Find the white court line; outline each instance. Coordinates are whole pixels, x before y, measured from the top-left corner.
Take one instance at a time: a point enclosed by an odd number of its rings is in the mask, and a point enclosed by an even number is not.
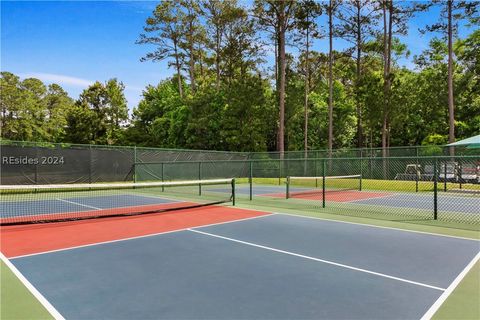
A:
[[[393,194],[383,196],[359,199],[348,201],[344,201],[348,203],[351,202],[356,202],[373,200],[393,197],[397,197],[399,199],[393,199],[400,201],[407,200],[411,202],[429,203],[427,204],[433,203],[433,197],[429,196],[420,195],[414,194],[398,194],[393,193]],[[469,202],[476,202],[477,199],[473,198],[463,198],[455,197],[454,199],[460,201],[453,204],[460,205],[465,205],[465,199],[467,203]],[[439,203],[453,200],[449,198],[443,198],[439,195],[438,199]],[[408,199],[403,198],[408,196]],[[370,192],[369,190],[364,192]]]
[[[272,212],[278,215],[284,215],[294,217],[307,219],[311,219],[339,223],[357,225],[374,228],[386,229],[391,230],[401,231],[405,232],[422,234],[434,236],[444,237],[457,239],[473,241],[480,242],[480,239],[476,239],[464,237],[434,233],[422,231],[413,230],[391,227],[374,225],[370,224],[355,222],[344,221],[325,218],[308,216],[299,215],[295,214],[278,212]]]
[[[441,291],[445,291],[446,289],[422,283],[402,278],[389,275],[368,270],[347,265],[338,263],[331,261],[308,256],[274,248],[240,240],[235,239],[214,234],[205,232],[190,228],[188,231],[204,235],[238,243],[267,250],[302,258],[305,259],[323,263],[352,270],[374,275],[390,279],[420,286]]]
[[[341,203],[350,203],[364,201],[379,199],[381,199],[393,197],[398,196],[395,194],[387,194],[389,195],[380,196],[370,197],[362,199],[358,199],[347,201],[341,201]],[[364,192],[368,192],[370,191],[366,191]]]
[[[50,303],[23,275],[0,251],[0,258],[5,264],[30,292],[43,306],[55,319],[60,320],[65,319]]]
[[[59,198],[56,198],[56,200],[68,203],[73,204],[80,206],[81,206],[92,209],[99,210],[103,210],[100,208],[96,207],[83,204],[72,201],[67,200]]]
[[[94,243],[90,244],[75,246],[36,253],[22,255],[10,257],[11,260],[21,258],[52,253],[65,251],[94,246],[125,241],[146,238],[161,235],[175,233],[189,230],[189,229],[193,227],[185,227],[187,228],[178,229],[170,231],[161,232],[139,236],[125,238],[113,240]],[[195,228],[207,227],[226,224],[262,218],[269,216],[275,215],[275,213],[270,213],[264,215],[246,218],[228,221],[197,226]]]
[[[449,286],[430,308],[423,316],[420,320],[426,320],[431,319],[441,306],[454,290],[463,279],[473,267],[480,259],[480,251],[462,271]]]

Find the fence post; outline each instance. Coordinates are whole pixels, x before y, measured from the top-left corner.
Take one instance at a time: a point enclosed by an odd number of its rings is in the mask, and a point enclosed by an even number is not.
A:
[[[434,220],[437,220],[438,208],[438,188],[437,184],[438,180],[438,160],[439,159],[435,158],[434,165]]]
[[[232,187],[232,205],[235,206],[236,199],[235,186],[235,178],[233,178],[231,183]]]
[[[287,176],[286,183],[286,199],[289,199],[290,193],[290,178],[291,177]]]
[[[251,159],[249,162],[249,200],[252,201],[253,195],[253,163]]]
[[[326,161],[324,158],[322,165],[323,168],[322,173],[322,207],[325,208],[326,202],[326,183],[325,179],[326,175]]]
[[[92,173],[93,163],[93,159],[92,146],[90,143],[89,148],[89,182],[91,185],[92,181]]]
[[[161,181],[164,182],[164,164],[162,161],[161,166]],[[162,184],[162,192],[164,192],[164,187]]]
[[[283,166],[283,159],[279,158],[279,168],[278,181],[278,185],[281,185],[282,168]]]
[[[442,191],[446,192],[447,190],[447,163],[449,162],[445,161],[443,164],[444,168],[444,190]]]
[[[359,187],[359,191],[362,191],[363,175],[363,158],[360,158],[360,176]]]
[[[136,146],[134,146],[133,163],[133,182],[136,183],[137,181],[137,166],[136,168],[137,160],[137,151]]]
[[[416,192],[420,191],[419,190],[419,175],[421,171],[420,170],[418,158],[418,147],[415,147],[416,161],[415,174],[416,188]]]
[[[202,178],[202,163],[203,162],[199,161],[198,166],[198,180],[201,180]],[[199,194],[201,197],[202,193],[202,190],[201,183],[199,183]]]

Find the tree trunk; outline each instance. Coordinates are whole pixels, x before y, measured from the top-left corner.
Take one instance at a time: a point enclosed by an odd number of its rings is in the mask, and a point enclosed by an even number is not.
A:
[[[193,92],[195,92],[196,91],[195,72],[194,70],[195,66],[193,47],[193,44],[190,48],[189,68],[189,71],[191,86]]]
[[[382,5],[384,25],[384,75],[383,73],[384,81],[383,91],[384,95],[383,100],[383,110],[382,133],[382,156],[385,157],[387,156],[387,135],[388,119],[390,104],[389,96],[390,94],[390,56],[391,52],[392,30],[392,18],[393,0],[384,0]]]
[[[217,26],[216,31],[216,59],[215,63],[216,73],[216,89],[219,90],[220,86],[220,44],[221,38],[220,40],[221,34],[220,35],[220,30]]]
[[[333,0],[330,0],[328,11],[329,27],[329,63],[328,67],[329,71],[328,79],[329,85],[329,91],[328,114],[328,148],[329,158],[332,154],[333,142],[333,72],[332,68],[333,64],[333,8]]]
[[[309,31],[307,27],[306,34],[306,44],[305,67],[305,88],[304,111],[304,151],[305,157],[304,155],[305,160],[308,156],[308,107],[309,97],[308,99],[309,91],[309,37]]]
[[[189,72],[191,84],[192,91],[194,92],[196,91],[195,70],[195,60],[194,45],[193,24],[194,23],[190,22],[190,27],[189,31],[190,33],[188,37],[189,37],[189,41],[188,45],[189,51]]]
[[[356,102],[357,124],[357,147],[362,149],[363,145],[363,134],[362,111],[359,90],[361,75],[361,64],[362,38],[360,21],[361,17],[361,5],[359,1],[356,1],[355,3],[357,11],[357,46],[356,69],[356,86],[355,84],[356,92]]]
[[[449,143],[455,142],[455,129],[454,106],[454,99],[453,76],[453,51],[452,44],[453,40],[452,21],[452,10],[453,0],[448,0],[447,7],[448,5],[448,68],[448,100],[449,122]],[[453,157],[455,148],[450,146],[449,151],[450,155]]]
[[[280,75],[279,92],[279,145],[280,159],[283,159],[284,155],[284,127],[285,105],[285,96],[286,74],[286,70],[285,41],[286,25],[285,8],[285,4],[283,0],[281,0],[282,6],[280,7],[279,18],[279,71]]]
[[[175,60],[175,68],[176,66],[178,85],[179,95],[183,100],[183,89],[181,75],[181,67],[179,59],[177,43],[178,42],[174,41]]]

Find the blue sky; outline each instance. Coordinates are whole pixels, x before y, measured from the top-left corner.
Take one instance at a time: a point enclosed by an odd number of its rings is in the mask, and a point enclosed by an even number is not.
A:
[[[166,62],[140,62],[140,58],[151,48],[134,44],[141,32],[146,18],[150,15],[157,2],[129,1],[122,2],[112,1],[1,1],[1,70],[15,73],[22,78],[35,77],[47,83],[58,82],[74,99],[90,84],[97,80],[103,82],[111,78],[117,78],[125,84],[126,88],[125,92],[130,110],[140,102],[142,89],[149,84],[156,84],[172,74],[174,70],[168,69]],[[438,9],[422,14],[411,20],[409,36],[402,38],[412,52],[412,56],[427,48],[431,35],[420,35],[417,30],[427,23],[436,22],[438,15]],[[326,40],[319,40],[314,49],[325,51],[328,45]],[[346,46],[344,42],[336,40],[334,44],[338,49]],[[400,63],[412,68],[411,58]],[[468,34],[470,30],[463,28],[459,31],[461,36]]]

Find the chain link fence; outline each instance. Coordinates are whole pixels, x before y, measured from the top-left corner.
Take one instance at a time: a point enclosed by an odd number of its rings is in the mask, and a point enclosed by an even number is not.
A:
[[[137,181],[178,180],[225,178],[235,177],[239,183],[236,192],[238,201],[275,211],[288,210],[300,210],[310,212],[324,212],[380,219],[395,220],[416,223],[434,223],[440,225],[476,229],[480,228],[480,156],[436,157],[422,157],[418,157],[306,159],[205,161],[189,162],[139,163],[135,164],[135,176]],[[287,184],[291,195],[287,198]]]
[[[309,151],[305,159],[305,152],[286,152],[283,160],[279,159],[279,153],[247,153],[102,146],[1,141],[1,184],[23,185],[28,184],[87,183],[133,181],[163,181],[238,178],[237,194],[239,201],[270,210],[302,210],[308,212],[321,212],[415,222],[441,222],[448,226],[480,226],[480,155],[466,155],[457,147],[455,156],[445,156],[449,148],[435,146],[425,147],[392,148],[388,149],[389,157],[380,157],[381,149],[354,149],[336,150],[330,154],[325,151]],[[292,179],[289,186],[293,196],[287,199],[287,181],[289,177],[308,177],[312,179]]]

